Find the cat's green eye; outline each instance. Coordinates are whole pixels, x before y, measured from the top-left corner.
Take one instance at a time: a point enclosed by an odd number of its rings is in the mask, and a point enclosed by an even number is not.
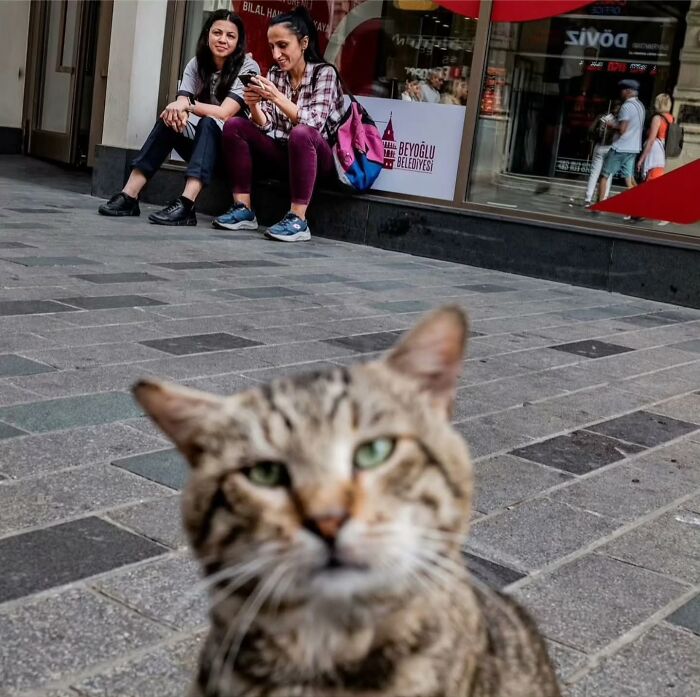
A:
[[[395,447],[396,442],[394,438],[382,437],[362,444],[356,449],[354,457],[354,464],[356,468],[364,470],[371,469],[379,466],[385,462],[391,455]]]
[[[246,475],[250,481],[258,486],[265,487],[271,487],[286,486],[289,482],[289,476],[284,464],[278,462],[268,461],[263,461],[252,466],[245,471]]]

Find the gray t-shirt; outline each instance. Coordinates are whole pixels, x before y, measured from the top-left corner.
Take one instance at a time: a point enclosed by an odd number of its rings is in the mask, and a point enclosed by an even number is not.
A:
[[[209,84],[206,90],[198,73],[198,64],[196,58],[192,58],[186,65],[176,96],[192,96],[203,102],[219,106],[220,104],[216,97],[216,90],[220,77],[220,71],[213,74]],[[244,85],[238,78],[232,84],[227,96],[239,103],[242,109],[246,109],[243,97]],[[238,74],[254,73],[259,75],[260,71],[259,65],[250,55],[246,55],[241,68]],[[216,119],[222,129],[224,121]],[[189,120],[196,119],[193,115]]]
[[[642,148],[642,134],[645,117],[645,108],[636,96],[626,100],[621,107],[616,120],[621,123],[624,122],[628,123],[625,133],[616,138],[612,145],[612,149],[618,152],[629,153],[639,153]]]

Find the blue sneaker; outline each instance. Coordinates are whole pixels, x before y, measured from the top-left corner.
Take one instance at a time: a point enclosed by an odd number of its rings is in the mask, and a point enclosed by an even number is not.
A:
[[[280,241],[288,242],[305,241],[311,238],[310,230],[307,221],[303,220],[294,213],[289,211],[281,221],[270,227],[265,233],[267,237]]]
[[[241,203],[234,203],[230,209],[224,214],[214,219],[212,223],[214,227],[230,230],[258,230],[258,223],[255,214],[248,207]]]

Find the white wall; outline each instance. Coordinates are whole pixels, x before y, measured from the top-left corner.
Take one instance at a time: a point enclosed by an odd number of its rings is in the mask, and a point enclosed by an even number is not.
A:
[[[18,0],[12,1],[0,0],[0,44],[2,52],[2,58],[0,62],[0,127],[21,127],[23,105],[30,6],[30,0]]]
[[[152,128],[157,116],[157,106],[167,5],[167,0],[115,0],[113,13],[102,144],[115,147],[139,149]]]

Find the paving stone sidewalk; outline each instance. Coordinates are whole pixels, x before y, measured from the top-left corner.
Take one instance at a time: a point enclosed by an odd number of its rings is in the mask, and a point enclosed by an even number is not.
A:
[[[700,311],[535,279],[351,245],[316,237],[306,244],[286,245],[267,241],[258,233],[217,233],[203,215],[197,228],[158,228],[141,219],[116,220],[99,217],[85,177],[25,159],[4,156],[0,166],[0,697],[179,697],[185,694],[205,621],[204,599],[192,590],[198,573],[186,550],[179,522],[179,494],[187,472],[180,458],[142,416],[127,392],[138,376],[161,376],[222,394],[259,383],[275,375],[370,358],[386,348],[425,311],[447,302],[463,304],[471,316],[473,333],[456,406],[455,421],[473,448],[477,483],[474,521],[466,559],[477,577],[518,597],[537,617],[571,697],[696,697],[700,692]]]

